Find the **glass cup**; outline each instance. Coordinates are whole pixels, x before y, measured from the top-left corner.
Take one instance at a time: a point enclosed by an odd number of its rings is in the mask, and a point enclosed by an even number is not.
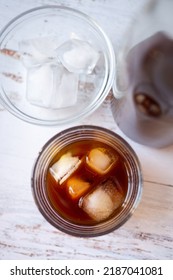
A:
[[[140,200],[142,189],[142,177],[140,164],[136,154],[134,151],[125,140],[115,133],[104,128],[93,126],[84,125],[67,129],[57,134],[46,143],[39,154],[34,165],[32,176],[32,188],[33,194],[37,207],[48,222],[61,231],[74,236],[83,237],[88,237],[104,235],[118,228],[128,220],[136,208]],[[57,155],[62,153],[60,152],[71,144],[76,144],[76,148],[81,141],[89,141],[93,143],[96,141],[113,149],[118,153],[124,165],[127,178],[127,191],[122,205],[116,212],[107,219],[95,224],[84,224],[73,221],[67,218],[54,207],[49,197],[47,187],[47,178],[50,166]]]
[[[173,31],[172,27],[173,19],[172,15],[173,5],[173,1],[169,0],[150,0],[146,6],[139,12],[128,31],[128,33],[123,40],[117,59],[116,79],[113,90],[115,98],[112,103],[112,111],[116,122],[120,128],[127,136],[135,141],[148,146],[159,148],[173,144],[173,84],[172,80],[173,62]]]

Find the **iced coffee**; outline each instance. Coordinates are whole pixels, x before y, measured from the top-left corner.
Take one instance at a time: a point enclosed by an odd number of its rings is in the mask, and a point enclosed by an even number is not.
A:
[[[142,186],[142,176],[139,162],[135,153],[128,143],[114,132],[100,127],[83,125],[71,128],[63,131],[56,135],[46,143],[39,155],[34,166],[32,177],[32,187],[35,200],[40,211],[49,223],[58,229],[66,233],[76,236],[84,237],[99,236],[111,232],[123,224],[130,217],[140,201]]]
[[[60,152],[53,160],[53,164],[50,165],[49,171],[47,177],[47,190],[50,201],[54,208],[65,218],[77,224],[94,224],[103,221],[107,219],[120,209],[126,195],[128,187],[128,176],[124,164],[124,162],[118,151],[107,145],[97,141],[88,141],[90,140],[73,143]]]

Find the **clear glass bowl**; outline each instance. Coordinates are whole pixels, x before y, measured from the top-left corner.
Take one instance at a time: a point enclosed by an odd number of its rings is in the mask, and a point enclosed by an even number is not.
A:
[[[1,78],[0,89],[0,101],[4,107],[17,117],[25,121],[36,124],[49,126],[53,125],[68,124],[74,121],[79,120],[94,111],[103,101],[111,88],[115,74],[115,63],[113,47],[109,39],[100,26],[92,19],[86,15],[78,11],[66,7],[54,6],[50,5],[36,8],[23,13],[11,21],[0,33],[0,74]],[[88,42],[101,54],[99,65],[94,69],[93,73],[87,76],[80,76],[78,87],[77,102],[72,106],[65,108],[49,109],[33,105],[26,99],[27,81],[27,71],[21,60],[20,46],[21,42],[40,38],[49,38],[55,38],[58,42],[58,46],[73,38],[78,38],[83,41]]]
[[[104,128],[93,126],[88,126],[84,125],[70,128],[63,131],[56,135],[45,144],[38,156],[34,165],[32,176],[32,189],[35,201],[38,208],[47,221],[56,228],[68,234],[81,237],[89,237],[103,235],[108,233],[118,228],[128,220],[136,208],[141,198],[142,186],[142,176],[140,164],[136,154],[126,141],[118,135],[111,131]],[[84,140],[98,141],[108,145],[117,151],[123,160],[128,176],[128,186],[125,199],[119,211],[107,220],[95,225],[90,225],[76,224],[64,218],[52,205],[48,196],[46,183],[48,171],[54,157],[64,148],[68,145]]]

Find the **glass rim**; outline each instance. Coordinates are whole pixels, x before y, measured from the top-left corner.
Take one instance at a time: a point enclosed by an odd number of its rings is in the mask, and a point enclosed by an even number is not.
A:
[[[0,101],[3,106],[11,113],[15,116],[25,121],[36,125],[49,126],[54,126],[68,124],[72,123],[89,115],[93,112],[100,106],[107,96],[111,90],[115,75],[115,55],[113,47],[111,42],[107,35],[102,28],[95,19],[80,11],[69,7],[56,5],[44,5],[26,11],[22,13],[15,17],[11,20],[4,26],[0,32],[0,48],[3,43],[4,39],[17,25],[22,23],[30,16],[37,16],[37,13],[41,12],[43,15],[46,11],[48,15],[50,10],[54,10],[57,12],[64,11],[62,12],[68,13],[81,20],[92,27],[98,34],[103,44],[104,42],[105,69],[106,67],[104,80],[102,85],[93,101],[77,114],[72,115],[67,118],[57,120],[43,119],[37,117],[31,116],[27,113],[20,109],[10,102],[6,95],[4,88],[1,85],[0,97]]]
[[[57,229],[68,234],[79,237],[91,237],[98,236],[110,233],[124,224],[131,216],[137,207],[140,201],[142,193],[142,184],[143,184],[141,167],[137,156],[135,152],[129,144],[120,136],[114,132],[104,128],[96,126],[88,125],[81,125],[66,129],[53,136],[50,140],[48,140],[41,150],[34,164],[32,172],[31,183],[32,192],[34,197],[35,202],[39,210],[46,220],[51,224]],[[132,164],[132,171],[130,171],[130,167],[127,166],[129,174],[128,175],[131,181],[128,187],[128,193],[121,211],[114,217],[95,225],[89,226],[77,224],[69,221],[64,218],[54,209],[46,195],[46,187],[44,178],[41,179],[42,185],[38,191],[38,185],[35,184],[37,176],[37,174],[46,174],[49,163],[48,162],[44,172],[42,166],[48,160],[49,153],[52,148],[54,141],[60,137],[60,143],[64,136],[66,136],[74,132],[76,132],[82,135],[86,136],[85,133],[94,132],[94,137],[96,137],[98,131],[106,136],[108,135],[118,141],[118,145],[122,144],[123,148],[125,148],[125,154],[130,153],[126,160],[129,165]],[[103,139],[99,138],[100,142]],[[89,138],[85,137],[83,140]],[[41,168],[43,172],[40,172]],[[58,221],[55,220],[58,218]]]

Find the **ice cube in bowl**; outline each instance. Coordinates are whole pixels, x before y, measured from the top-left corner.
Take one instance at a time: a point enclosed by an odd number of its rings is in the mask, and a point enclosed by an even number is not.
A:
[[[53,61],[57,59],[57,56],[55,51],[57,47],[58,43],[58,37],[52,37],[48,36],[48,37],[43,36],[45,37],[41,37],[25,40],[23,40],[19,41],[19,47],[18,45],[21,60],[26,68],[34,67],[35,66],[44,65],[45,63]]]
[[[76,104],[77,100],[78,82],[78,75],[71,73],[60,64],[46,63],[38,66],[30,67],[27,71],[27,87],[26,89],[27,99],[29,103],[37,106],[49,109],[67,108]]]
[[[93,70],[97,64],[98,61],[100,56],[99,52],[89,43],[81,40],[75,39],[71,39],[63,44],[63,45],[57,48],[57,55],[62,64],[67,68],[67,70],[73,73],[87,74],[91,74]]]

